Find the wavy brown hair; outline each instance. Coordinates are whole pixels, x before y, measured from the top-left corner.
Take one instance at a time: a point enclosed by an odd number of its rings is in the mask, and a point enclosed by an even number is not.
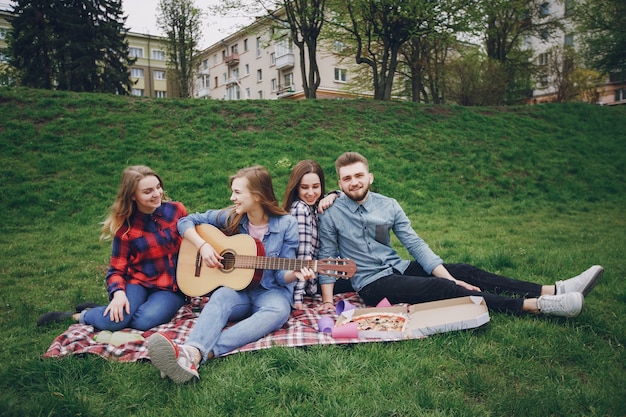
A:
[[[316,161],[310,160],[304,160],[297,163],[292,170],[285,191],[283,202],[283,209],[289,211],[293,202],[299,198],[298,194],[300,182],[305,175],[310,173],[317,174],[320,180],[321,186],[321,196],[325,196],[325,180],[324,173],[320,165]]]
[[[125,222],[130,228],[130,220],[136,209],[136,204],[132,198],[140,181],[149,176],[153,176],[157,178],[162,189],[163,189],[163,181],[157,173],[147,166],[138,165],[128,167],[123,171],[120,184],[116,198],[110,209],[109,214],[102,224],[101,234],[100,239],[107,239],[114,235],[122,226]],[[169,201],[164,191],[162,201]]]
[[[248,181],[248,186],[250,193],[258,197],[260,205],[268,216],[279,216],[289,214],[281,208],[275,196],[271,176],[269,172],[265,167],[259,165],[257,166],[243,168],[229,178],[229,187],[232,187],[233,181],[237,178],[246,178]],[[226,219],[226,224],[221,227],[227,235],[233,235],[239,233],[239,225],[244,215],[235,213],[234,205],[225,209],[228,213]]]

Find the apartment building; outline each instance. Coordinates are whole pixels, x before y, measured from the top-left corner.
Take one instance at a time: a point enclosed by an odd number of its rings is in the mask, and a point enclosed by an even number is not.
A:
[[[13,14],[8,11],[9,6],[3,3],[0,3],[0,72],[7,64],[7,58],[3,50],[6,48],[7,44],[6,39],[7,35],[11,28],[11,24],[10,20]],[[0,85],[7,84],[10,80],[0,77]]]
[[[129,52],[130,56],[136,58],[136,62],[130,67],[130,77],[132,85],[131,94],[137,96],[144,96],[160,98],[173,97],[177,97],[175,84],[168,79],[166,48],[166,39],[162,37],[131,32],[127,32],[126,36],[129,46]]]
[[[546,69],[536,80],[536,87],[533,91],[532,103],[550,102],[555,100],[557,95],[557,85],[554,74],[550,74],[551,70],[549,67],[557,61],[554,55],[559,53],[565,47],[571,47],[576,48],[579,43],[579,39],[569,18],[574,0],[548,0],[541,5],[541,13],[545,19],[560,19],[564,28],[551,35],[547,33],[539,37],[527,37],[524,41],[526,47],[531,49],[535,52],[534,60],[537,65]],[[601,105],[607,105],[626,104],[626,82],[616,82],[608,77],[601,84],[596,87],[594,102]]]
[[[287,30],[277,31],[268,18],[259,18],[249,26],[223,39],[219,42],[203,50],[200,54],[200,65],[195,93],[197,97],[228,100],[257,99],[301,99],[305,97],[298,49],[291,40]],[[336,54],[318,46],[317,57],[321,82],[317,90],[317,98],[343,98],[356,96],[348,87],[351,65],[343,63]],[[361,91],[360,95],[371,96],[371,92]]]

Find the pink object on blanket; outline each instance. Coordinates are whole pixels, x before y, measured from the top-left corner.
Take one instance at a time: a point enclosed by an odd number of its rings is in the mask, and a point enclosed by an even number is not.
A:
[[[318,331],[318,322],[321,317],[316,308],[319,303],[318,299],[304,297],[305,306],[303,310],[295,310],[282,328],[257,341],[246,345],[230,353],[250,351],[279,346],[291,347],[322,344],[338,344],[372,342],[379,341],[375,339],[360,339],[356,338],[340,339],[333,338],[330,333]],[[95,354],[107,359],[123,362],[133,362],[141,360],[149,360],[148,350],[145,341],[134,341],[118,346],[105,343],[99,343],[93,338],[97,335],[92,326],[78,324],[74,324],[54,340],[43,356],[45,358],[63,357],[69,355]],[[191,303],[184,305],[170,322],[144,332],[133,330],[129,331],[140,334],[146,339],[155,332],[163,333],[176,342],[183,343],[187,338],[203,305],[208,301],[208,297],[192,298]],[[335,302],[344,300],[357,307],[364,307],[363,302],[356,293],[347,293],[335,296]]]

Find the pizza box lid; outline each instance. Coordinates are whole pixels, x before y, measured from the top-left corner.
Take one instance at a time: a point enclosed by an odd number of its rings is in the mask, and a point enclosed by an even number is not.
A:
[[[408,338],[415,338],[427,336],[432,334],[474,328],[478,327],[486,323],[490,320],[488,309],[483,297],[477,296],[468,296],[464,297],[410,305],[408,309],[410,319],[406,331]]]
[[[475,296],[462,297],[410,305],[401,304],[390,307],[379,307],[361,308],[345,311],[338,318],[335,326],[340,326],[349,322],[352,318],[365,314],[378,313],[399,313],[408,315],[408,322],[404,332],[366,331],[358,331],[358,338],[371,338],[392,340],[418,338],[424,337],[432,334],[474,328],[487,323],[490,319],[487,307],[483,297]]]

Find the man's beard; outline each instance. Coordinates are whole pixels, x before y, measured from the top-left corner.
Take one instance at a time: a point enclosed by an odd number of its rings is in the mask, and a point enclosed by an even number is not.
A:
[[[350,192],[344,192],[349,198],[356,202],[360,204],[361,203],[365,200],[368,194],[369,190],[369,184],[366,184],[363,188]]]

